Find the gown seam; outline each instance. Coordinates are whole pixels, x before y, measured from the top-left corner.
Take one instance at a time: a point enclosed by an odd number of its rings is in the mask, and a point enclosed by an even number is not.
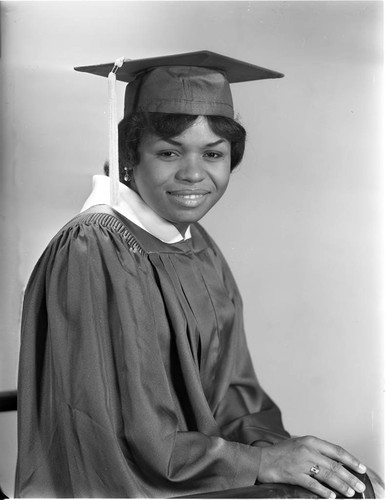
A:
[[[146,252],[129,229],[114,215],[104,212],[95,212],[97,213],[80,214],[61,230],[63,232],[67,229],[74,229],[82,225],[103,227],[108,229],[119,235],[128,245],[132,251],[145,257]]]

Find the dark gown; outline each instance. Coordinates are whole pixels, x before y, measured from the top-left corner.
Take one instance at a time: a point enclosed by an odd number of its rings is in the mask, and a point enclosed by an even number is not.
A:
[[[175,244],[165,244],[104,205],[79,214],[53,238],[34,269],[27,288],[24,302],[19,373],[19,448],[16,481],[16,497],[170,497],[254,485],[258,471],[262,442],[275,443],[290,437],[283,427],[279,409],[258,384],[247,347],[243,326],[242,302],[233,277],[218,247],[198,223],[191,226],[192,240]]]

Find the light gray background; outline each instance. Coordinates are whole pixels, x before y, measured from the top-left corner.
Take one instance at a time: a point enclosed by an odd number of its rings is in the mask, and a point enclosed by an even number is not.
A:
[[[1,210],[1,275],[0,390],[15,389],[21,299],[29,274],[49,239],[81,206],[90,189],[91,175],[100,172],[107,155],[107,84],[104,78],[73,72],[72,66],[109,62],[121,56],[136,58],[207,49],[286,73],[285,79],[233,85],[235,108],[248,132],[247,154],[241,167],[232,177],[228,193],[203,222],[228,257],[244,298],[248,339],[259,380],[282,409],[285,424],[292,434],[314,434],[344,446],[380,473],[383,469],[383,357],[381,287],[382,254],[381,93],[382,61],[382,2],[293,2],[183,2],[32,2],[2,2],[1,75],[2,79]],[[0,483],[8,482],[13,469],[15,425],[14,415],[8,413],[0,422]],[[124,84],[118,92],[122,100]]]

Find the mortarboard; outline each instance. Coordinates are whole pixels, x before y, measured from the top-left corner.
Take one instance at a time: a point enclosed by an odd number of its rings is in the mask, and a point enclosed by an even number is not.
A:
[[[119,175],[118,170],[118,140],[116,108],[115,80],[127,82],[125,97],[125,116],[137,111],[201,115],[217,115],[233,118],[234,114],[230,83],[244,82],[257,80],[284,77],[281,73],[208,51],[200,51],[188,53],[134,60],[122,58],[113,63],[76,67],[75,70],[109,78],[110,120],[110,149],[111,205],[113,206],[117,196]]]
[[[199,51],[188,53],[141,59],[137,60],[123,59],[120,67],[115,67],[116,80],[128,83],[125,98],[125,116],[135,111],[140,111],[175,113],[216,115],[233,117],[233,105],[229,84],[234,83],[273,78],[281,78],[284,74],[208,51]],[[97,65],[76,67],[75,70],[101,76],[108,77],[115,63]]]

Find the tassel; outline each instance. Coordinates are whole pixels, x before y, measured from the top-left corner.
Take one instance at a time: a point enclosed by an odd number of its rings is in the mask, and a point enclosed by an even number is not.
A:
[[[116,103],[116,72],[124,63],[124,57],[116,60],[112,69],[108,76],[109,111],[109,166],[110,188],[110,205],[112,208],[118,203],[119,187],[119,169],[118,146],[118,125]]]

